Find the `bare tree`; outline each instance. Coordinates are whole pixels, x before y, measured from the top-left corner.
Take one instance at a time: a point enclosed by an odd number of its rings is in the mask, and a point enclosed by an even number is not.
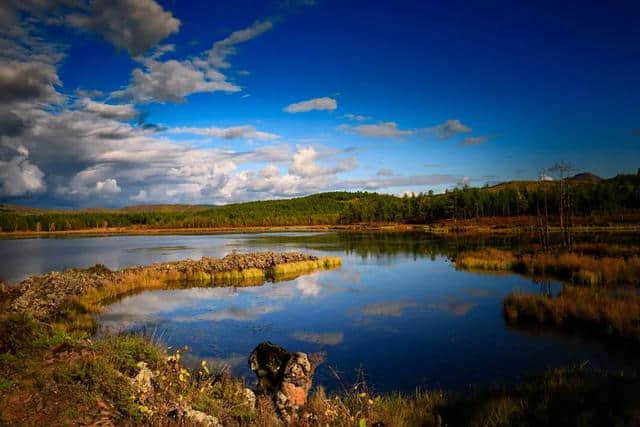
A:
[[[557,174],[557,177],[560,182],[559,209],[560,226],[562,237],[562,242],[563,246],[571,249],[572,245],[572,239],[571,232],[573,217],[572,212],[573,208],[571,187],[569,180],[573,167],[570,163],[562,161],[552,166],[549,170],[551,172]]]
[[[539,199],[537,202],[537,224],[539,240],[543,250],[548,252],[549,246],[549,229],[547,185],[544,183],[547,177],[546,170],[543,169],[540,174],[540,184],[543,194],[543,206],[541,208]]]

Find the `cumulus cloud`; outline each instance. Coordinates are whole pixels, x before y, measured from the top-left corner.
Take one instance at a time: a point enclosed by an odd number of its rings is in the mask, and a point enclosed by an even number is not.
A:
[[[337,109],[337,102],[335,99],[328,97],[321,97],[307,100],[291,104],[282,109],[286,112],[291,113],[296,113],[307,112],[315,110],[333,110]]]
[[[488,141],[489,138],[486,136],[479,136],[475,137],[467,137],[463,139],[462,144],[465,145],[479,145],[484,143]]]
[[[227,81],[224,75],[208,68],[207,64],[200,61],[185,60],[181,61],[171,60],[164,62],[149,57],[141,59],[145,69],[137,68],[133,70],[130,84],[126,88],[116,91],[112,95],[116,98],[130,99],[140,103],[157,102],[169,102],[180,103],[185,101],[185,97],[193,93],[206,92],[239,92],[241,88]]]
[[[340,160],[337,165],[330,167],[325,167],[321,166],[316,162],[319,156],[317,151],[311,146],[306,147],[300,147],[298,149],[293,157],[293,161],[289,169],[290,174],[306,178],[334,174],[353,170],[357,165],[356,159],[352,157],[350,158]]]
[[[9,61],[7,62],[0,62],[0,102],[4,103],[19,102],[60,102],[62,99],[54,87],[61,84],[58,77],[55,65],[36,61],[30,62]]]
[[[149,55],[135,58],[142,64],[143,68],[134,69],[128,86],[113,93],[113,97],[129,99],[142,103],[155,102],[184,102],[186,96],[194,93],[211,92],[224,92],[231,93],[241,91],[240,87],[228,81],[222,70],[229,68],[228,57],[236,53],[236,45],[249,41],[272,28],[271,21],[253,23],[250,27],[234,32],[226,38],[214,43],[211,48],[192,58],[181,60],[171,59],[163,62],[160,58],[165,54],[173,50],[173,45],[161,46]]]
[[[280,135],[256,130],[254,126],[248,125],[243,126],[229,127],[226,128],[212,127],[199,128],[195,127],[180,127],[172,128],[168,130],[171,133],[181,133],[215,137],[216,138],[229,139],[236,139],[241,138],[262,140],[266,141],[278,139]]]
[[[377,124],[365,125],[361,125],[353,127],[345,125],[340,127],[342,130],[355,133],[362,136],[369,137],[380,137],[395,138],[415,134],[416,130],[405,130],[399,129],[397,123],[393,122],[382,122]]]
[[[29,193],[38,193],[46,190],[46,185],[43,179],[44,175],[42,171],[28,160],[29,152],[25,147],[20,146],[15,149],[15,154],[10,160],[6,161],[0,160],[0,195],[5,196],[20,196]]]
[[[468,133],[472,131],[472,129],[458,120],[456,119],[449,119],[442,123],[433,127],[426,129],[427,131],[435,134],[439,140],[448,140],[462,133]]]
[[[85,111],[96,114],[104,118],[110,119],[129,120],[137,117],[139,113],[132,104],[123,104],[115,105],[94,101],[88,98],[83,98],[78,101],[79,107]]]
[[[128,50],[132,57],[141,54],[169,35],[178,31],[180,26],[180,21],[174,17],[171,13],[166,11],[155,0],[92,0],[88,14],[80,13],[74,13],[67,16],[66,21],[72,26],[98,33],[118,48]]]

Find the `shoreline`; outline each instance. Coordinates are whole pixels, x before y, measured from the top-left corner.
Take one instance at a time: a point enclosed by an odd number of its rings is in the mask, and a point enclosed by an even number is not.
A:
[[[33,238],[78,237],[104,237],[124,235],[136,236],[141,235],[205,235],[255,233],[286,232],[404,232],[416,231],[437,235],[535,235],[537,231],[534,225],[524,223],[518,224],[488,224],[482,221],[477,222],[472,220],[454,222],[448,221],[429,224],[376,223],[301,225],[228,227],[182,228],[115,227],[52,231],[0,231],[0,240],[7,240]],[[622,223],[607,225],[579,225],[572,228],[571,233],[640,233],[640,224],[626,224]],[[552,226],[548,230],[554,234],[561,232],[560,227]]]

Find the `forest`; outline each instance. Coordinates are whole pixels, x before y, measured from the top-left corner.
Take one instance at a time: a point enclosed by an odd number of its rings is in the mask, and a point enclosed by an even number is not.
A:
[[[437,194],[427,192],[401,196],[364,192],[330,192],[290,199],[260,201],[214,206],[178,206],[170,209],[159,207],[132,207],[114,210],[49,211],[0,206],[0,229],[5,232],[24,231],[59,231],[118,227],[163,228],[204,228],[227,227],[333,225],[339,224],[386,223],[428,224],[447,219],[468,219],[490,217],[539,216],[543,211],[551,217],[563,209],[576,217],[607,215],[622,215],[640,210],[640,175],[619,175],[607,180],[581,180],[569,178],[558,181],[531,181],[511,182],[489,187],[462,187]]]

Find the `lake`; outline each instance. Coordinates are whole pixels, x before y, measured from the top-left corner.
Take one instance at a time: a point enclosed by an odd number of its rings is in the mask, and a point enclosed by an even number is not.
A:
[[[2,279],[15,282],[31,274],[101,263],[113,269],[156,262],[211,256],[221,257],[232,251],[296,250],[323,256],[338,255],[344,262],[340,269],[317,272],[294,279],[251,287],[178,289],[146,292],[126,297],[107,307],[100,316],[100,332],[145,331],[173,348],[188,346],[190,351],[183,358],[195,367],[204,359],[212,365],[225,366],[235,374],[252,379],[247,363],[248,355],[257,344],[267,339],[292,351],[324,352],[326,360],[316,373],[316,383],[337,390],[341,383],[351,384],[363,374],[371,388],[381,392],[395,390],[411,392],[418,388],[439,388],[461,390],[481,385],[514,381],[525,375],[538,373],[548,367],[587,362],[598,367],[634,367],[633,356],[591,340],[563,334],[536,333],[508,328],[502,317],[502,298],[513,291],[542,292],[541,286],[524,277],[510,274],[491,275],[456,270],[448,258],[461,248],[474,247],[488,242],[477,240],[438,239],[423,233],[332,233],[284,233],[63,238],[0,240],[0,270]],[[551,282],[544,287],[556,293],[562,284]],[[491,244],[514,245],[519,243],[504,239]]]

